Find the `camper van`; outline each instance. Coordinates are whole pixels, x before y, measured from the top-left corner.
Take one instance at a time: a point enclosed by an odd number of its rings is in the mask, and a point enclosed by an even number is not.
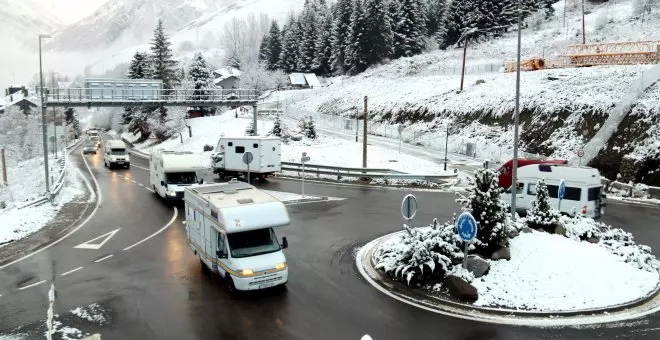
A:
[[[185,187],[202,182],[198,177],[196,172],[205,168],[200,158],[200,155],[189,152],[165,151],[157,151],[151,154],[150,163],[150,183],[155,193],[168,200],[179,201],[183,200]]]
[[[498,181],[499,186],[506,189],[510,187],[512,183],[513,158],[503,164],[498,170],[499,174]],[[517,169],[530,165],[539,164],[555,164],[560,165],[569,163],[565,160],[538,159],[518,158]]]
[[[264,180],[267,176],[271,176],[273,173],[281,171],[281,140],[277,137],[239,137],[237,138],[221,138],[217,144],[216,151],[212,158],[213,162],[213,172],[219,175],[222,180],[225,177],[235,177],[241,175],[247,176],[248,170],[248,166],[243,162],[243,157],[246,152],[252,153],[253,159],[249,166],[250,177]]]
[[[516,194],[517,205],[516,209],[519,213],[523,213],[532,208],[532,204],[536,199],[536,187],[541,178],[545,180],[548,190],[551,206],[558,207],[559,187],[560,181],[564,180],[566,187],[564,197],[561,202],[560,212],[567,215],[579,214],[596,219],[601,217],[604,205],[602,191],[601,177],[597,169],[586,167],[577,167],[548,164],[538,164],[523,167],[518,169],[518,180]],[[511,199],[511,188],[510,186],[502,196],[508,203]]]
[[[114,166],[119,166],[123,167],[127,169],[130,167],[130,158],[126,146],[124,142],[119,140],[108,140],[104,147],[104,154],[103,158],[105,166],[111,169]]]
[[[230,292],[262,289],[286,284],[288,279],[288,266],[282,250],[289,246],[286,237],[282,237],[282,244],[278,240],[274,229],[290,224],[289,215],[283,203],[267,193],[245,183],[233,180],[227,183],[209,184],[185,188],[186,231],[188,242],[194,254],[199,256],[202,268],[219,274],[224,280]]]

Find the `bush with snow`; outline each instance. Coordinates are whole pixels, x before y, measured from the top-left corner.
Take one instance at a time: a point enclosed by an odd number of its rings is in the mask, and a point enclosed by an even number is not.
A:
[[[657,272],[660,268],[660,264],[657,259],[652,253],[651,248],[645,245],[639,245],[635,243],[632,234],[621,229],[599,222],[594,221],[593,219],[577,215],[573,217],[561,217],[561,223],[565,228],[567,237],[577,241],[585,241],[591,239],[599,239],[598,245],[605,248],[614,254],[620,257],[624,262],[629,263],[637,268],[651,272]]]
[[[552,233],[559,222],[560,215],[558,211],[550,206],[548,189],[543,179],[537,182],[536,188],[537,192],[536,195],[536,199],[532,207],[527,214],[526,220],[529,227],[536,229],[542,229]]]
[[[375,250],[373,257],[376,269],[381,269],[394,279],[402,281],[410,285],[424,281],[431,278],[441,278],[451,273],[455,263],[460,263],[464,257],[461,246],[463,242],[457,234],[454,225],[447,223],[440,226],[435,220],[432,226],[412,229],[405,225],[406,232],[385,241]]]
[[[470,210],[478,225],[476,240],[480,241],[476,244],[478,252],[489,257],[495,251],[500,248],[508,246],[508,233],[511,223],[509,214],[507,214],[507,206],[500,198],[502,190],[498,184],[498,174],[496,170],[488,169],[481,169],[475,172],[475,181],[467,190],[468,196],[459,195],[457,202],[463,205],[464,210]]]
[[[317,136],[315,124],[314,120],[312,116],[306,116],[301,119],[298,124],[299,132],[309,139],[315,139],[319,136]]]

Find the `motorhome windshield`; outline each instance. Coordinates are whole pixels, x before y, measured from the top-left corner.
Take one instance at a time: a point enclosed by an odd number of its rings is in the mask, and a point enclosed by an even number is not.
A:
[[[112,148],[110,151],[110,153],[111,155],[120,156],[126,155],[126,149],[120,148]]]
[[[197,181],[196,172],[177,172],[173,173],[165,173],[165,182],[168,184],[180,185],[193,184]]]
[[[227,235],[230,250],[233,258],[238,258],[254,256],[275,252],[281,249],[275,234],[271,227],[267,229],[262,229],[236,233],[232,233]]]

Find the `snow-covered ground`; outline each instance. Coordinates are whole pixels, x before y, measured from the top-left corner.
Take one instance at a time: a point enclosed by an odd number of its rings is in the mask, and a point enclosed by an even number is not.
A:
[[[192,130],[192,138],[188,137],[187,131],[183,131],[183,144],[179,136],[156,145],[152,145],[149,141],[136,145],[137,150],[147,153],[157,150],[165,150],[188,151],[199,153],[204,162],[210,163],[210,158],[214,151],[208,152],[203,152],[204,145],[210,145],[215,147],[221,136],[230,137],[245,136],[245,131],[251,122],[251,115],[240,115],[236,118],[234,109],[215,116],[191,119],[187,120]],[[362,144],[324,135],[322,131],[317,131],[319,138],[315,140],[304,138],[300,141],[292,141],[282,144],[282,161],[299,162],[303,152],[307,152],[311,159],[309,164],[314,164],[349,167],[362,167]],[[410,173],[425,174],[438,174],[444,172],[441,164],[437,164],[420,158],[403,154],[399,155],[397,150],[392,150],[378,146],[370,145],[368,149],[368,167],[375,168],[386,168]],[[273,120],[259,116],[258,131],[261,136],[267,135],[272,128]],[[132,142],[135,137],[129,133],[123,133],[122,137]],[[295,130],[296,126],[282,122],[290,131]]]
[[[579,242],[557,235],[553,235],[541,232],[534,232],[529,234],[524,233],[511,240],[511,260],[491,261],[491,269],[487,275],[471,282],[479,291],[479,298],[474,305],[481,306],[504,306],[523,309],[543,311],[566,311],[606,307],[631,302],[644,297],[655,289],[660,279],[658,273],[638,269],[602,247],[586,242]]]
[[[21,166],[12,170],[16,175],[13,179],[20,178],[30,179],[30,181],[25,180],[15,181],[16,185],[10,184],[9,196],[14,198],[5,209],[0,209],[0,219],[2,223],[0,230],[0,246],[4,244],[24,238],[43,228],[47,223],[53,219],[64,205],[76,198],[85,195],[86,192],[80,171],[72,164],[68,162],[65,177],[65,184],[52,204],[47,203],[37,206],[18,209],[20,202],[27,199],[38,198],[42,193],[44,187],[39,185],[39,181],[43,182],[43,165],[38,166],[38,160],[30,160],[19,164]]]

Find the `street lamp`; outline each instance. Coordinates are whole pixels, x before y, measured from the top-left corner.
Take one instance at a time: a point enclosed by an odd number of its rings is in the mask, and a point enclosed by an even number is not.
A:
[[[42,128],[42,133],[44,156],[45,184],[46,188],[46,192],[50,198],[49,168],[48,162],[47,143],[47,128],[45,119],[46,109],[46,100],[44,92],[43,70],[42,65],[42,39],[46,38],[50,38],[52,36],[45,34],[39,34],[39,63],[40,85],[41,110]]]
[[[517,48],[516,84],[515,112],[514,115],[514,137],[512,173],[511,200],[511,208],[512,220],[515,221],[516,217],[516,206],[517,184],[518,151],[520,102],[520,80],[521,72],[520,74],[521,62],[521,41],[522,19],[522,0],[518,0],[518,25]]]

